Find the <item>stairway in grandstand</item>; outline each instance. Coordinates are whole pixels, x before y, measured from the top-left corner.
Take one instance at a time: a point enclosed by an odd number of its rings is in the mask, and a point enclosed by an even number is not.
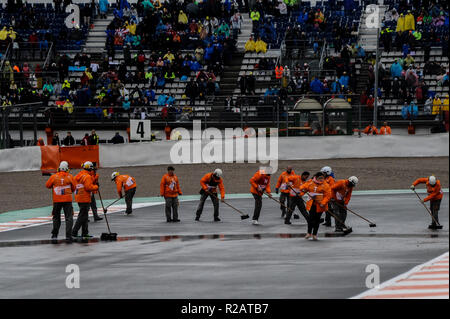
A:
[[[105,32],[108,26],[114,18],[114,15],[110,12],[105,19],[100,19],[98,18],[93,21],[94,28],[89,31],[85,45],[83,51],[89,53],[102,53],[105,47],[106,39],[107,37]]]
[[[248,14],[243,13],[242,18],[243,16],[243,20],[241,26],[241,34],[239,34],[237,41],[237,47],[238,51],[243,52],[245,47],[245,44],[250,37],[252,33],[252,21],[249,17]]]
[[[358,40],[358,44],[364,48],[366,52],[373,52],[376,50],[377,42],[377,28],[370,28],[370,22],[368,23],[370,13],[366,13],[366,7],[361,15],[361,19]],[[382,5],[378,5],[379,11],[379,22],[381,23],[382,19],[384,16],[387,9],[387,6]]]

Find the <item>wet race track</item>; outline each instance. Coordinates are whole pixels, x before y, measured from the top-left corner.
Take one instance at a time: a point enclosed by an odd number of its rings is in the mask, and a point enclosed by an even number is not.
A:
[[[98,238],[106,229],[105,221],[89,223],[90,233],[96,237],[87,243],[49,243],[51,224],[4,232],[0,232],[0,251],[2,272],[0,272],[0,298],[350,298],[366,290],[367,265],[378,264],[382,282],[398,275],[449,250],[448,223],[449,210],[447,192],[441,205],[440,220],[445,229],[437,231],[427,230],[431,218],[413,193],[392,195],[354,195],[349,207],[377,224],[377,228],[370,228],[368,223],[349,213],[347,223],[354,231],[345,237],[334,237],[334,228],[320,227],[318,243],[302,239],[306,231],[306,223],[302,216],[291,225],[284,225],[277,203],[267,198],[263,200],[263,208],[258,226],[251,225],[251,218],[241,222],[239,214],[222,204],[220,210],[221,222],[213,222],[211,201],[207,201],[200,223],[194,221],[197,201],[181,201],[179,210],[181,223],[165,223],[164,206],[158,205],[135,209],[133,215],[125,216],[120,212],[108,214],[112,231],[118,233],[118,242],[101,242]],[[70,264],[78,264],[80,272],[80,289],[66,288],[66,267]],[[243,199],[230,199],[228,202],[252,216],[253,198]],[[60,230],[60,239],[64,239],[64,222]]]

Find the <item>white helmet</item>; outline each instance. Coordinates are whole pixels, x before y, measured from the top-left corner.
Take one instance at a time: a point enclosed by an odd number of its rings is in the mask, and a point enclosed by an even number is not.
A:
[[[111,180],[114,181],[116,177],[118,177],[120,175],[119,172],[113,172],[111,176]]]
[[[436,183],[436,177],[432,175],[433,176],[429,176],[428,180],[430,185],[434,186]]]
[[[357,185],[359,181],[357,177],[356,176],[352,176],[348,178],[348,181],[355,186]]]
[[[94,167],[93,163],[89,161],[87,161],[83,163],[82,168],[86,170],[92,170]]]
[[[220,177],[224,174],[223,173],[221,169],[215,169],[214,174],[215,175],[218,177]]]
[[[67,161],[61,161],[59,167],[59,169],[57,170],[67,172],[69,169],[69,165]]]
[[[327,166],[323,166],[325,167],[322,167],[320,171],[328,176],[329,176],[332,174],[332,170],[331,167]]]

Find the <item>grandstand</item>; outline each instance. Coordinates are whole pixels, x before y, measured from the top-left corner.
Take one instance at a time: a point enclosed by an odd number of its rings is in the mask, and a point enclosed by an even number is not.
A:
[[[225,127],[234,126],[276,126],[285,134],[300,134],[298,130],[291,128],[314,124],[317,136],[335,131],[339,134],[354,134],[373,120],[374,114],[369,95],[374,95],[375,77],[379,76],[377,121],[388,121],[393,127],[407,128],[409,121],[428,129],[448,118],[448,57],[448,5],[442,1],[430,1],[430,23],[418,24],[422,8],[421,1],[379,1],[380,38],[377,42],[378,29],[369,29],[366,22],[371,13],[365,9],[375,1],[291,1],[285,10],[278,1],[249,1],[255,6],[248,8],[240,1],[196,1],[110,1],[107,8],[101,7],[106,1],[71,1],[80,7],[81,19],[72,29],[66,27],[66,7],[70,1],[64,1],[58,6],[50,0],[11,1],[4,1],[0,11],[0,24],[5,40],[0,35],[2,116],[2,138],[4,147],[10,130],[76,129],[82,127],[112,130],[126,130],[130,119],[151,119],[153,129],[161,130],[167,125],[189,127],[193,119],[201,119],[205,126]],[[401,96],[386,94],[386,81],[394,83],[389,70],[395,59],[404,63],[406,49],[413,58],[413,73],[419,84],[401,90]],[[322,106],[331,99],[338,98],[347,102],[349,111],[329,110],[324,118],[320,110],[310,110],[298,101],[306,98]],[[406,15],[411,9],[415,23],[414,30],[404,29],[398,34],[398,22],[392,16],[393,9]],[[431,112],[424,106],[428,96],[434,98],[436,94],[440,95],[442,107]],[[264,42],[264,50],[246,50],[250,35]],[[418,104],[418,114],[405,114],[405,104]],[[427,93],[426,98],[413,102],[418,85]],[[385,48],[385,33],[388,27],[392,30],[390,49]],[[232,18],[238,10],[241,14],[239,28],[233,29]],[[279,78],[275,71],[276,65],[285,69]],[[324,125],[331,127],[347,127],[341,130],[324,129]],[[252,11],[260,13],[258,20],[252,18]],[[407,37],[408,31],[415,32],[412,40]],[[377,47],[379,68],[373,66],[377,60]],[[439,70],[430,67],[437,63]]]

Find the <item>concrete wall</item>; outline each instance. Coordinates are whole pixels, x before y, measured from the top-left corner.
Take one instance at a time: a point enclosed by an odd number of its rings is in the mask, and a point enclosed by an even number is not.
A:
[[[355,136],[309,137],[291,137],[278,139],[278,160],[324,159],[331,158],[359,158],[382,157],[418,157],[449,156],[449,133],[418,136],[366,136],[359,138]],[[136,166],[168,164],[173,162],[170,153],[172,148],[183,145],[190,150],[190,158],[192,162],[207,162],[201,155],[206,145],[215,146],[222,150],[223,155],[226,146],[233,146],[235,142],[233,139],[212,141],[202,140],[195,149],[192,145],[192,141],[165,141],[112,145],[100,145],[100,166],[105,167]],[[25,147],[0,151],[0,172],[40,170],[40,147]],[[244,153],[234,154],[232,160],[241,162],[249,160],[255,152],[247,144],[251,139],[244,139],[245,146]],[[267,152],[271,157],[277,153],[276,147]],[[226,158],[220,157],[223,162]]]

